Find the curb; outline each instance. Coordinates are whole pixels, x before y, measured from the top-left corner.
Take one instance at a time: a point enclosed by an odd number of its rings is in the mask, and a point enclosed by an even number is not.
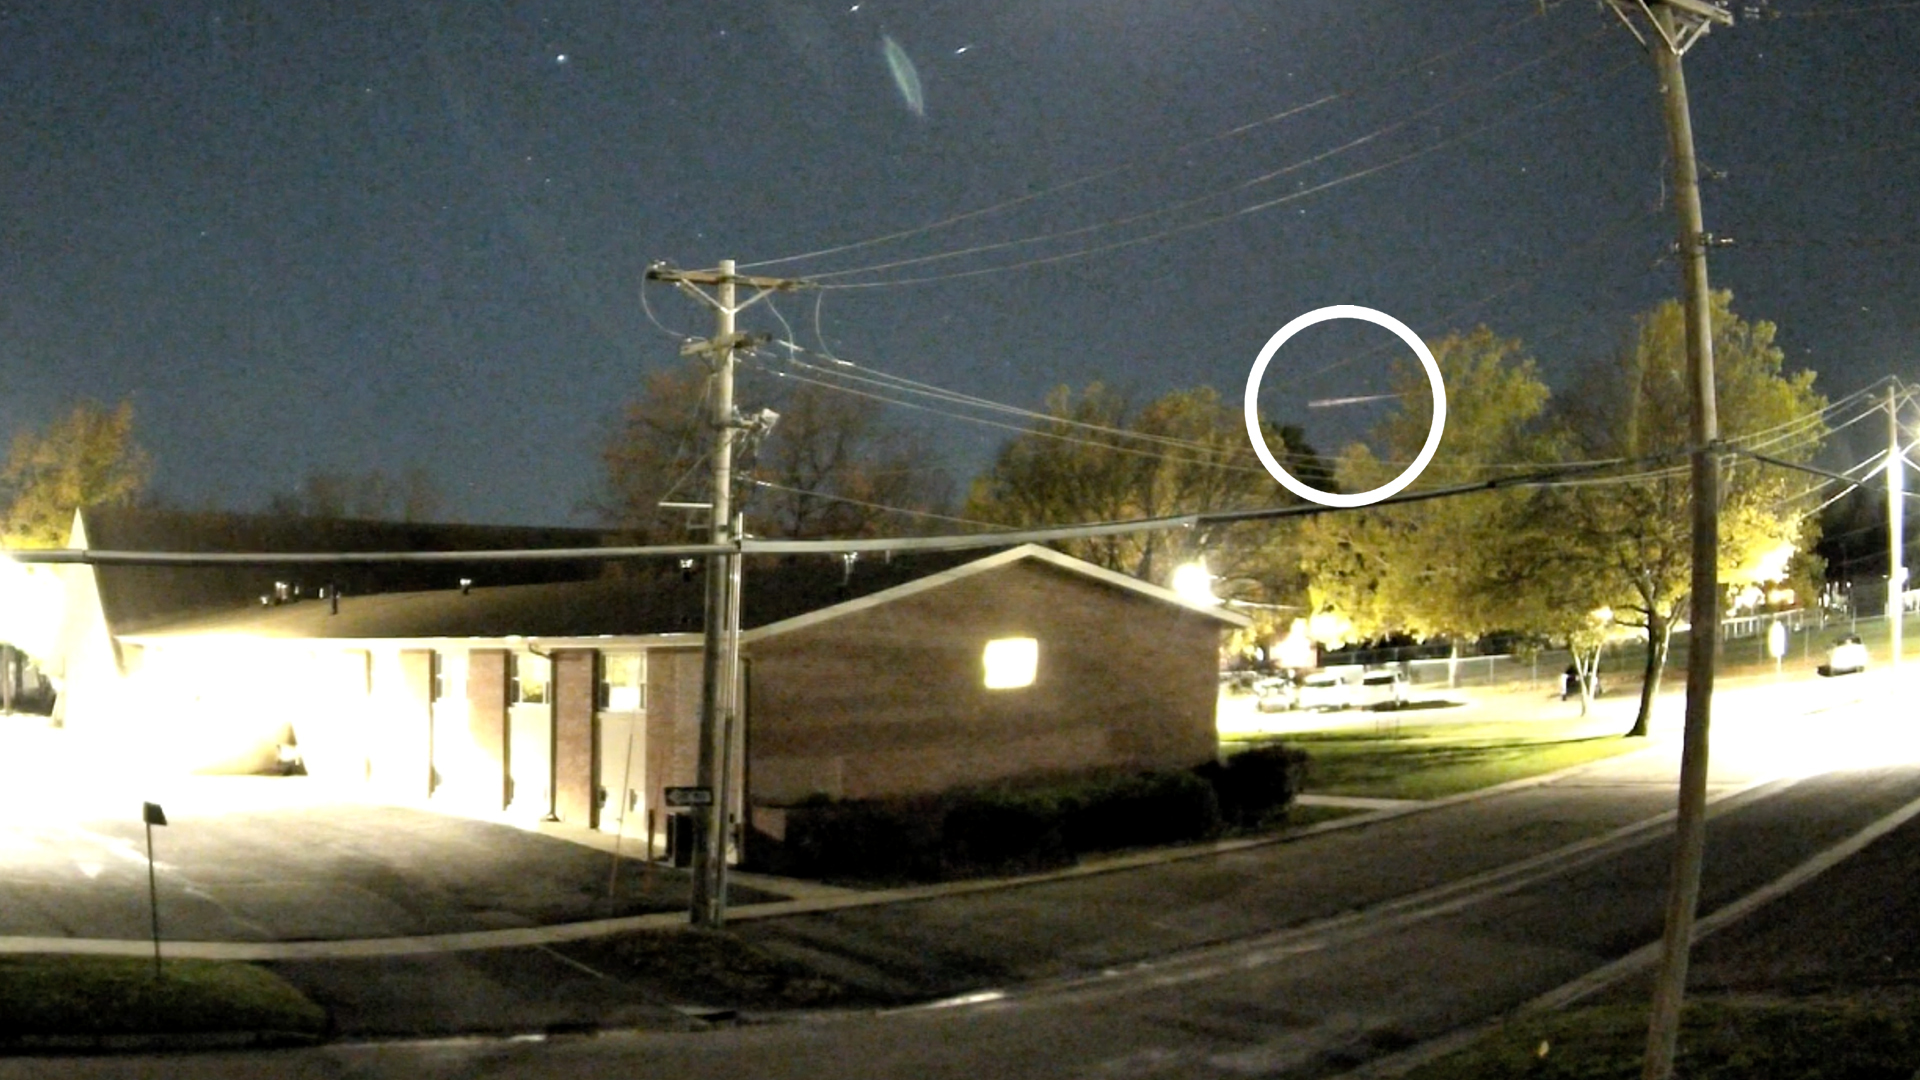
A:
[[[112,1054],[154,1052],[196,1052],[243,1049],[282,1049],[312,1047],[328,1041],[324,1036],[295,1032],[265,1030],[186,1033],[136,1033],[80,1035],[50,1035],[28,1034],[0,1037],[0,1056],[55,1053],[76,1054]]]

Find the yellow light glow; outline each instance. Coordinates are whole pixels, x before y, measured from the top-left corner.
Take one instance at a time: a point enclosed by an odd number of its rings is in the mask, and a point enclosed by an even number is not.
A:
[[[1787,541],[1759,555],[1748,565],[1743,567],[1733,575],[1734,581],[1749,582],[1771,582],[1785,579],[1788,565],[1796,550],[1795,545]]]
[[[58,652],[65,621],[66,589],[57,567],[18,563],[0,552],[0,640],[18,647],[37,658],[50,658]]]
[[[1301,670],[1318,667],[1318,654],[1310,635],[1307,620],[1295,618],[1292,622],[1287,633],[1278,643],[1273,654],[1276,665],[1283,668]]]
[[[1308,621],[1308,633],[1312,640],[1330,646],[1336,647],[1346,642],[1353,629],[1352,623],[1343,616],[1331,611],[1321,611],[1312,615]]]
[[[1015,689],[1029,686],[1036,680],[1038,651],[1036,639],[1023,637],[988,640],[983,651],[984,683],[986,689]]]
[[[1172,576],[1171,587],[1183,599],[1190,603],[1211,606],[1220,602],[1212,590],[1213,577],[1202,559],[1177,566]]]

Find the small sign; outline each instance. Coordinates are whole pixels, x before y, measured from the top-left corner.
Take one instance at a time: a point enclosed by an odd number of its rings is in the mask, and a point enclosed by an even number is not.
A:
[[[1769,655],[1777,660],[1785,656],[1788,645],[1788,632],[1784,623],[1776,620],[1771,624],[1768,637]]]
[[[692,787],[665,787],[665,803],[670,807],[707,806],[713,805],[714,799],[713,790],[709,787],[690,786]]]
[[[166,826],[168,823],[161,805],[153,802],[143,802],[143,820],[146,825],[153,826]]]

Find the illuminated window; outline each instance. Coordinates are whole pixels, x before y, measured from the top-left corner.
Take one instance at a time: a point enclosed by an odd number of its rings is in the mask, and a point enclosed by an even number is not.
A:
[[[609,711],[639,711],[645,709],[645,672],[644,653],[603,653],[599,689],[599,708]]]
[[[508,676],[511,702],[525,704],[539,704],[548,702],[551,663],[547,657],[534,654],[510,654]]]
[[[1034,683],[1037,666],[1037,641],[1032,638],[1006,638],[987,641],[983,654],[984,684],[987,689],[1010,689],[1026,687]]]

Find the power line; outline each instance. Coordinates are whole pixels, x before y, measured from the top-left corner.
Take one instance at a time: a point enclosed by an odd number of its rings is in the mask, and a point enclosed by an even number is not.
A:
[[[1269,115],[1177,146],[1149,157],[1103,169],[1020,196],[916,226],[860,240],[776,258],[740,264],[743,269],[771,266],[835,255],[921,235],[1006,210],[1180,156],[1210,145],[1249,133],[1333,103],[1384,90],[1396,80],[1492,42],[1525,23],[1522,19],[1503,22],[1492,32],[1461,45],[1440,52],[1353,87],[1334,90],[1304,104],[1291,105]]]
[[[991,529],[999,529],[1005,526],[994,523],[871,502],[819,491],[797,488],[759,479],[750,478],[748,482],[757,487],[897,514],[967,525],[975,525]]]
[[[1116,228],[1175,213],[1227,196],[1265,185],[1301,169],[1347,153],[1479,93],[1487,87],[1596,41],[1605,30],[1508,68],[1483,81],[1340,144],[1228,186],[1151,209],[1077,227],[987,243],[941,252],[909,257],[811,275],[816,282],[853,275],[877,273],[1074,237]]]
[[[833,283],[818,286],[825,289],[864,289],[894,287],[968,278],[1042,266],[1136,246],[1212,226],[1277,207],[1371,176],[1465,141],[1517,119],[1561,103],[1573,94],[1571,90],[1560,90],[1529,105],[1385,161],[1288,194],[1133,237],[1056,254],[980,268],[881,281]],[[1631,61],[1607,70],[1595,81],[1604,82],[1634,66]]]
[[[1511,276],[1509,280],[1478,298],[1431,321],[1439,326],[1452,326],[1465,313],[1481,307],[1506,294],[1530,289],[1540,281],[1539,271],[1549,266],[1549,259],[1542,257],[1534,260],[1529,269]],[[1598,245],[1613,238],[1630,226],[1653,216],[1653,211],[1636,208],[1633,212],[1604,226],[1570,248],[1562,248],[1559,253],[1562,258]],[[1384,343],[1340,359],[1305,374],[1302,379],[1313,379],[1349,364],[1384,353],[1395,347],[1393,343]],[[1552,334],[1535,341],[1549,340]]]

